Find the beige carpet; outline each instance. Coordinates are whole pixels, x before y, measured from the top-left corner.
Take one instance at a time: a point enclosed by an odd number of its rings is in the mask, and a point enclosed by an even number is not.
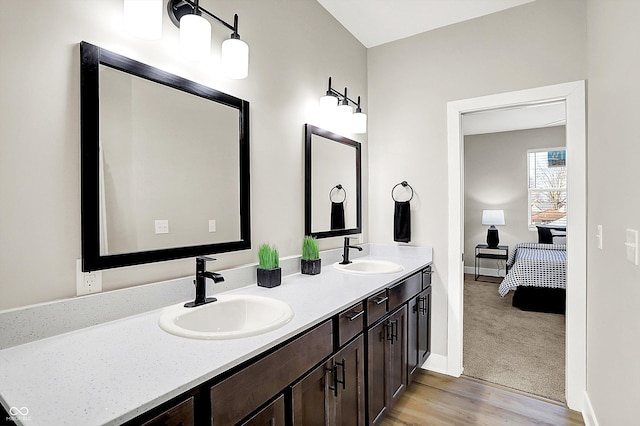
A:
[[[472,275],[465,275],[464,310],[463,374],[555,400],[565,402],[565,315],[521,311],[511,306],[512,292],[503,298],[497,292],[498,284],[474,281]]]

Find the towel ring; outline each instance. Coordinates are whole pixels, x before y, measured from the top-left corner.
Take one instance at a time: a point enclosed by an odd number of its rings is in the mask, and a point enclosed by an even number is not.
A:
[[[342,185],[340,184],[338,184],[331,189],[329,193],[329,198],[331,202],[333,202],[340,203],[345,201],[347,197],[346,191]],[[344,194],[344,196],[342,200],[340,201],[335,201],[332,199],[332,195],[334,190],[338,190],[338,191],[342,190]]]
[[[403,181],[397,184],[393,187],[391,192],[391,196],[394,201],[398,202],[399,200],[396,199],[393,194],[395,189],[400,185],[406,188],[407,186],[411,191],[411,195],[408,201],[407,199],[405,202],[410,202],[412,199],[414,195],[414,193],[413,188],[406,182],[408,181]]]

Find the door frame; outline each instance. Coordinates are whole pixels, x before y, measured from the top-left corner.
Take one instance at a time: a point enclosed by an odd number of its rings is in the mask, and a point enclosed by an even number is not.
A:
[[[462,116],[466,113],[554,101],[565,101],[566,109],[567,188],[571,198],[568,213],[567,254],[566,357],[566,398],[568,407],[582,412],[586,388],[586,233],[587,229],[586,192],[586,95],[585,80],[448,102],[447,107],[448,144],[448,190],[449,194],[448,209],[449,214],[448,231],[448,289],[447,374],[458,377],[463,372],[463,271],[464,187],[464,168]]]

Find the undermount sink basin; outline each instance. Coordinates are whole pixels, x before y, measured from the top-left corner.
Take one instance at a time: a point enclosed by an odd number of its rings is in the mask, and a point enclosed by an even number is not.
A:
[[[346,265],[338,263],[333,264],[335,268],[341,271],[357,274],[382,274],[402,272],[405,268],[403,266],[393,262],[381,260],[373,260],[357,259]]]
[[[276,299],[260,296],[238,295],[216,295],[217,301],[193,308],[185,308],[183,303],[165,308],[162,312],[159,321],[159,326],[168,333],[184,337],[198,339],[231,339],[252,336],[274,330],[288,323],[295,316],[292,308],[286,303]]]

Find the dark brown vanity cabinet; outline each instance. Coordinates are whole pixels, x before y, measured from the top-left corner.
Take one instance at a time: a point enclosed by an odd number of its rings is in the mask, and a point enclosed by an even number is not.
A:
[[[324,323],[309,331],[287,344],[243,368],[234,374],[211,387],[210,393],[212,424],[217,425],[231,425],[236,424],[280,392],[324,359],[333,354],[333,332],[332,321],[325,321]]]
[[[284,396],[280,395],[276,400],[271,403],[247,420],[239,424],[242,426],[285,426],[285,407]]]
[[[129,425],[187,425],[195,424],[260,426],[299,425],[352,425],[379,424],[387,411],[395,404],[420,366],[425,362],[430,353],[431,272],[428,267],[353,305],[332,317],[246,363],[127,423]]]
[[[429,286],[409,302],[408,307],[408,347],[407,351],[408,359],[408,384],[410,384],[421,366],[427,359],[430,354],[430,333],[431,287]]]
[[[195,426],[194,411],[194,398],[191,397],[160,413],[153,418],[143,423],[142,426]]]
[[[365,425],[364,372],[364,340],[362,334],[326,361],[313,370],[291,387],[292,402],[291,408],[292,425]]]
[[[378,424],[384,416],[387,410],[392,407],[407,387],[407,306],[403,305],[379,323],[368,330],[368,405],[369,423]]]

